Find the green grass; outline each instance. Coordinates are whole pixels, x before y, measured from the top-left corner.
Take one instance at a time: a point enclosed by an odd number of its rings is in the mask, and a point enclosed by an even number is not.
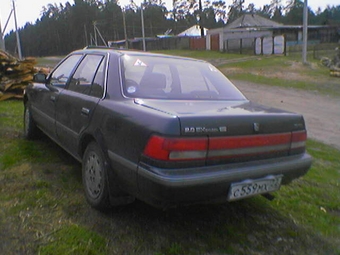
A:
[[[244,69],[259,70],[268,69],[276,71],[281,70],[283,73],[287,67],[288,68],[292,66],[292,64],[297,64],[301,63],[301,60],[295,56],[287,56],[275,55],[273,56],[257,56],[255,60],[254,59],[250,59],[247,61],[236,63],[228,64],[221,66],[221,68],[226,67],[236,67]],[[321,66],[318,60],[309,60],[309,63],[305,66],[300,68],[301,74],[316,75],[320,74],[325,75],[325,74],[329,75],[329,73],[325,67]]]
[[[69,225],[57,230],[50,235],[50,242],[46,245],[42,245],[39,249],[39,254],[44,255],[44,254],[49,255],[69,254],[73,254],[96,255],[107,254],[106,239],[92,231],[83,227],[76,225]]]
[[[6,113],[5,121],[0,124],[0,133],[7,133],[0,140],[0,233],[2,240],[0,246],[8,254],[155,254],[159,255],[194,254],[281,254],[288,250],[296,254],[340,254],[340,151],[321,143],[309,140],[307,144],[308,151],[314,158],[313,166],[306,176],[297,180],[275,193],[276,199],[271,202],[259,196],[249,199],[222,205],[203,205],[160,211],[140,202],[101,213],[90,208],[85,201],[82,189],[80,165],[46,137],[35,141],[26,141],[22,136],[22,117],[23,107],[20,101],[0,101],[0,114]]]
[[[337,236],[340,238],[340,164],[340,151],[333,148],[314,141],[308,141],[307,145],[308,151],[314,158],[313,166],[307,175],[302,179],[297,180],[291,185],[282,187],[281,191],[277,193],[277,198],[272,205],[284,214],[288,214],[300,224],[306,225],[313,229],[317,230],[327,236]]]
[[[6,113],[0,126],[0,134],[2,137],[0,140],[0,170],[4,170],[16,166],[19,162],[23,163],[27,162],[32,163],[43,163],[58,162],[60,159],[55,152],[51,153],[48,148],[56,148],[56,145],[45,137],[42,138],[42,141],[30,141],[24,140],[22,132],[23,128],[23,106],[21,101],[7,101],[0,104],[0,111]],[[7,108],[3,106],[7,104]]]
[[[5,129],[5,130],[10,128],[11,130],[20,131],[22,127],[22,120],[19,116],[23,113],[23,105],[22,101],[16,100],[18,101],[14,100],[12,101],[8,101],[5,103],[0,104],[0,119],[1,117],[0,125],[1,131]],[[20,107],[20,104],[22,104],[22,107]],[[17,117],[13,119],[13,116]]]
[[[311,59],[308,65],[302,65],[301,60],[294,56],[287,57],[283,56],[271,56],[263,57],[259,56],[258,58],[235,63],[224,64],[218,67],[231,79],[238,80],[242,80],[259,84],[289,88],[293,88],[302,90],[315,91],[325,95],[340,96],[339,78],[334,77],[330,77],[329,69],[321,65],[319,61]]]

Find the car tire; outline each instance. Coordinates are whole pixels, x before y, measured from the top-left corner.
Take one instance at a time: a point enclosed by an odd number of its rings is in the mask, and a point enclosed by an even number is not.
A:
[[[110,203],[109,194],[108,180],[107,175],[107,169],[108,165],[106,161],[105,157],[100,147],[95,142],[91,142],[87,147],[84,154],[82,164],[82,177],[85,194],[87,200],[90,205],[96,209],[102,210],[111,207]]]
[[[40,133],[40,131],[36,125],[36,124],[33,118],[32,118],[30,105],[27,102],[24,107],[24,137],[27,139],[33,139],[38,137]]]

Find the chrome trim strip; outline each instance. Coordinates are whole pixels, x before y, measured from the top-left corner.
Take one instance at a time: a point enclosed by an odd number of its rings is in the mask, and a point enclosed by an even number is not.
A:
[[[101,98],[102,101],[105,97],[106,97],[107,93],[108,84],[107,86],[108,78],[109,62],[110,58],[110,54],[108,53],[106,53],[106,62],[105,66],[106,70],[105,69],[104,85],[104,92]]]
[[[206,157],[207,151],[205,150],[201,150],[203,151],[171,151],[169,155],[169,159],[174,159],[172,160],[181,159],[205,159]]]
[[[110,160],[118,163],[129,169],[137,171],[137,164],[130,161],[113,152],[109,150],[108,151],[108,155]]]
[[[78,137],[78,133],[74,131],[68,127],[64,125],[59,122],[56,121],[55,126],[56,124],[56,129],[57,135],[60,133],[65,132],[70,133],[74,139],[77,139]],[[58,130],[59,129],[62,131],[58,132]]]

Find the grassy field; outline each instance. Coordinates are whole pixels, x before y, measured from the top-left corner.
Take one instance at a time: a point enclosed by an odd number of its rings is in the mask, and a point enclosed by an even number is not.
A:
[[[274,194],[277,199],[269,201],[260,196],[245,200],[221,205],[200,205],[160,211],[138,201],[128,206],[120,207],[104,212],[99,212],[89,207],[83,195],[80,164],[46,137],[33,141],[27,141],[22,136],[23,105],[21,101],[0,101],[0,254],[151,254],[157,255],[202,254],[320,254],[340,255],[340,151],[312,140],[307,141],[308,151],[314,158],[313,166],[307,175],[282,188]],[[232,78],[245,80],[258,78],[260,82],[273,86],[291,86],[303,89],[316,89],[325,94],[338,90],[332,85],[317,85],[310,87],[309,82],[294,74],[296,69],[303,77],[311,76],[314,80],[323,81],[329,79],[327,70],[314,61],[307,66],[300,65],[297,57],[252,57],[248,60],[244,56],[219,53],[177,51],[168,53],[216,61],[222,71]],[[41,65],[54,65],[59,59],[37,59]],[[241,62],[231,64],[236,58]],[[291,73],[282,78],[282,74]]]
[[[0,250],[7,254],[153,254],[157,255],[190,254],[340,254],[340,151],[313,141],[308,141],[308,151],[314,158],[313,167],[305,177],[300,179],[276,192],[276,199],[271,202],[262,197],[258,197],[222,205],[201,205],[160,211],[138,201],[128,206],[115,208],[106,212],[98,212],[88,206],[83,196],[80,165],[46,137],[33,141],[28,141],[22,138],[22,116],[23,108],[21,100],[0,102],[0,133],[1,137],[0,144]]]

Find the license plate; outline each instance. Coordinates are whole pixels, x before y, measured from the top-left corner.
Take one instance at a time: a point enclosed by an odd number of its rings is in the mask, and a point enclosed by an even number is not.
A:
[[[250,180],[246,180],[242,182],[236,183],[231,184],[231,185],[228,196],[228,200],[231,201],[241,199],[259,194],[262,194],[274,191],[279,189],[281,184],[282,176],[283,175],[278,175],[280,176],[268,176],[264,178],[260,179]]]

